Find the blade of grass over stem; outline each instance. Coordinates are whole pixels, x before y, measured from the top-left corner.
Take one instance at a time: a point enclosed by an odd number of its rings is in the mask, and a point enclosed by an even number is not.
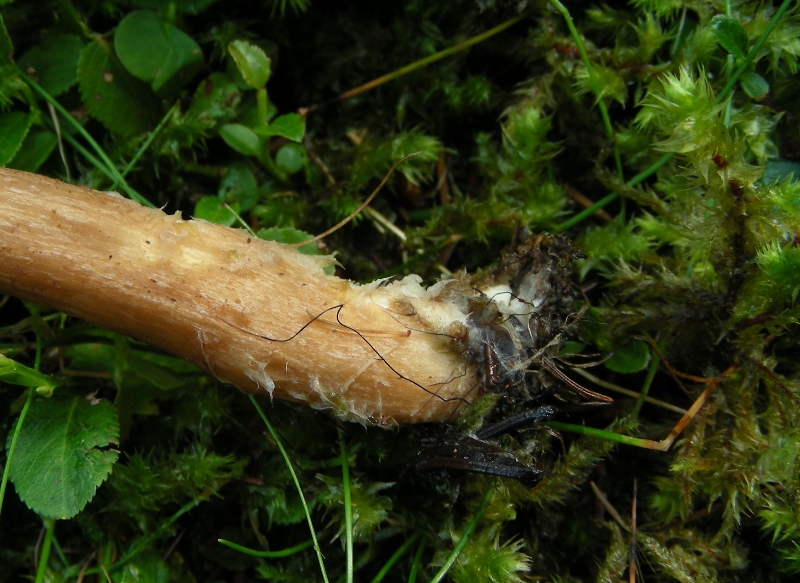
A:
[[[349,222],[368,207],[372,200],[378,195],[397,167],[404,162],[423,153],[421,152],[412,152],[394,163],[374,190],[350,215],[332,227],[320,234],[312,238],[305,241],[287,245],[290,247],[301,247],[318,241],[333,233]]]
[[[673,61],[677,56],[682,48],[685,41],[685,34],[688,8],[684,7],[681,11],[681,15],[677,30],[674,36],[674,39],[670,47],[669,57]]]
[[[670,160],[674,154],[669,153],[664,155],[646,169],[633,177],[626,184],[631,187],[635,186],[647,179]]]
[[[412,566],[409,575],[408,579],[408,583],[415,583],[416,581],[417,573],[419,572],[422,561],[422,557],[426,547],[426,543],[425,539],[420,539],[419,544],[416,551],[412,562]]]
[[[618,177],[622,179],[624,175],[619,151],[616,141],[615,132],[605,103],[602,99],[596,77],[581,37],[567,8],[558,0],[550,0],[550,4],[562,15],[569,29],[571,35],[580,53],[582,62],[586,68],[590,85],[596,97],[598,108],[600,111],[603,123],[607,136],[613,143],[613,153]]]
[[[325,583],[329,582],[322,554],[305,497],[293,466],[277,433],[269,421],[264,412],[253,395],[249,395],[249,399],[263,421],[280,452],[289,470],[303,506],[315,550],[317,555],[320,568]]]
[[[447,558],[445,562],[430,583],[440,583],[451,568],[466,545],[471,535],[474,531],[484,512],[495,490],[494,485],[486,489],[486,491],[480,505],[476,511],[455,547]]]
[[[612,192],[595,203],[569,218],[568,220],[553,228],[553,232],[560,233],[580,223],[600,209],[611,203],[619,197],[618,193]]]
[[[105,164],[90,152],[71,135],[69,134],[62,134],[63,139],[66,141],[91,164],[107,177],[112,183],[116,179],[113,173],[107,168]]]
[[[68,567],[70,563],[67,559],[61,546],[59,543],[57,538],[53,535],[52,546],[58,556],[58,557],[64,567]]]
[[[202,497],[193,500],[187,503],[161,525],[154,533],[147,537],[136,546],[118,561],[111,565],[110,570],[115,570],[123,566],[132,559],[147,548],[147,546],[165,531],[184,514],[199,505],[207,497]]]
[[[654,354],[649,365],[639,396],[631,413],[631,417],[635,420],[638,419],[638,415],[646,399],[647,399],[650,387],[660,364],[660,357],[656,354]],[[663,340],[659,347],[663,353],[665,347]]]
[[[26,417],[35,396],[35,387],[30,387],[28,391],[28,395],[22,409],[18,420],[15,426],[10,445],[7,451],[6,460],[0,485],[0,516],[2,513],[2,509],[5,493],[7,486],[11,464],[19,435],[23,426]],[[38,310],[35,305],[29,302],[25,302],[26,307],[30,313],[32,318],[32,323],[36,339],[34,370],[39,371],[41,363],[42,349],[41,324]]]
[[[562,232],[578,224],[598,210],[619,197],[619,194],[612,192],[599,201],[573,216],[566,221],[554,228],[553,232],[558,233]],[[673,153],[669,153],[664,155],[646,169],[629,180],[625,185],[632,187],[640,183],[652,175],[673,157]]]
[[[0,485],[0,517],[2,514],[2,508],[8,481],[10,469],[17,443],[18,438],[25,419],[35,396],[35,388],[31,387],[28,391],[28,395],[20,413],[19,418],[16,424],[7,453],[6,460]]]
[[[759,52],[777,24],[791,5],[791,0],[784,0],[781,5],[771,19],[761,35],[753,45],[736,70],[731,76],[726,84],[717,96],[717,101],[721,102],[727,98],[732,91],[736,83],[744,72],[750,67],[755,56]]]
[[[242,228],[243,228],[253,237],[257,237],[256,233],[248,223],[242,218],[240,214],[235,211],[228,203],[223,203],[223,207],[227,209],[235,218]]]
[[[510,19],[487,31],[456,45],[414,62],[343,93],[338,96],[337,100],[346,100],[415,71],[442,59],[462,51],[487,39],[507,29],[523,19],[526,15],[522,15]]]
[[[61,130],[60,123],[57,112],[56,111],[52,104],[48,103],[47,106],[57,139],[59,153],[66,172],[66,180],[71,183],[72,181],[69,164],[66,155],[63,142],[63,134]]]
[[[130,551],[120,559],[111,565],[108,570],[112,572],[120,568],[130,561],[144,550],[165,531],[184,514],[198,505],[206,498],[202,497],[191,501],[183,506],[157,529],[157,531],[147,537],[138,544]]]
[[[218,539],[219,543],[234,550],[250,556],[262,558],[281,558],[290,556],[298,553],[314,545],[314,541],[310,539],[297,545],[276,551],[261,551],[245,547],[224,539]]]
[[[576,368],[571,371],[596,385],[632,398],[637,399],[642,398],[643,401],[653,405],[682,415],[686,413],[686,409],[674,405],[670,403],[647,396],[642,397],[641,391],[633,391],[616,384],[608,382],[590,373],[583,369]],[[646,385],[647,379],[643,385]]]
[[[179,111],[179,104],[177,103],[166,113],[153,131],[151,131],[146,139],[141,145],[135,154],[123,170],[120,175],[123,179],[133,168],[137,162],[148,148],[154,139],[160,132],[164,128],[166,124],[175,113]],[[117,186],[119,182],[117,178],[115,178],[108,190],[114,190]]]
[[[50,551],[52,547],[55,523],[54,519],[48,518],[44,519],[45,536],[40,551],[35,583],[43,583],[47,574],[47,566],[49,559]]]
[[[346,559],[346,583],[353,583],[354,570],[353,553],[353,519],[350,483],[348,453],[343,431],[339,427],[338,432],[342,472],[343,494],[343,500],[345,520],[345,537]]]
[[[95,575],[104,574],[108,579],[108,574],[115,571],[124,566],[130,561],[146,549],[151,543],[157,539],[168,529],[182,516],[197,506],[207,498],[210,494],[205,494],[188,502],[160,525],[158,529],[142,539],[137,543],[121,558],[112,564],[107,566],[103,564],[85,571],[84,575]],[[111,559],[109,555],[104,561],[107,564]]]
[[[417,532],[410,537],[397,549],[372,580],[372,583],[380,583],[394,565],[422,536],[420,532]]]
[[[82,125],[78,123],[66,109],[54,98],[25,73],[20,70],[20,74],[36,93],[37,93],[48,103],[59,112],[72,127],[86,140],[102,161],[105,167],[111,174],[129,197],[143,205],[153,208],[154,205],[131,187],[101,147],[85,129]]]
[[[552,421],[547,421],[544,425],[553,429],[585,435],[623,444],[649,449],[655,449],[652,447],[648,447],[649,440],[622,435],[605,430],[574,424]]]
[[[47,566],[52,545],[55,525],[54,519],[45,517],[44,521],[45,535],[40,552],[35,583],[43,583],[47,574]],[[34,364],[34,370],[40,371],[42,353],[41,322],[39,312],[36,306],[28,301],[24,303],[31,315],[36,338],[36,352]],[[23,419],[20,417],[15,434],[16,438],[22,425]],[[25,403],[29,405],[32,401],[29,397]],[[10,468],[10,463],[6,465]]]

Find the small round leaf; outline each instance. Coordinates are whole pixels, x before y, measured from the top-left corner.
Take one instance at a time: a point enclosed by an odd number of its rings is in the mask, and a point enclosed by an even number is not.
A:
[[[225,169],[217,193],[220,200],[229,203],[238,203],[241,211],[248,211],[254,206],[258,199],[258,185],[257,180],[254,174],[246,164],[242,163],[235,163]]]
[[[285,244],[295,244],[312,239],[312,235],[306,232],[290,227],[273,227],[269,228],[261,229],[256,233],[259,238],[270,241],[274,241]],[[302,253],[310,255],[320,255],[324,253],[313,243],[308,243],[310,244],[301,246],[297,249]]]
[[[166,95],[178,89],[190,80],[202,65],[203,55],[199,45],[190,37],[175,27],[162,21],[155,12],[143,10],[130,13],[120,22],[114,37],[114,45],[118,56],[124,67],[135,77],[150,84],[153,90],[160,95]]]
[[[225,124],[220,128],[219,133],[223,140],[234,150],[242,154],[252,156],[258,156],[260,141],[258,135],[252,130],[246,126],[239,124]]]
[[[305,132],[305,121],[298,113],[292,113],[279,116],[270,123],[267,129],[267,134],[274,136],[281,136],[293,141],[297,142],[301,141]]]
[[[253,89],[259,89],[265,87],[271,74],[271,62],[262,49],[255,45],[246,41],[237,40],[230,43],[228,47],[229,52],[246,83]]]
[[[215,196],[204,196],[197,203],[193,215],[194,219],[202,219],[210,222],[227,226],[233,225],[237,220],[235,215],[227,208],[223,204],[219,197]],[[239,212],[237,202],[229,205],[235,212]]]
[[[604,363],[607,368],[612,371],[625,374],[635,373],[641,371],[648,365],[650,358],[650,353],[647,344],[638,340],[626,344],[621,347]]]
[[[275,161],[278,167],[285,172],[292,175],[302,169],[306,162],[306,152],[304,147],[298,144],[289,143],[282,146],[276,154]]]
[[[751,71],[743,74],[740,79],[740,83],[742,88],[747,95],[753,99],[757,100],[761,100],[766,97],[770,90],[770,87],[767,81],[759,74]]]
[[[723,48],[735,57],[741,59],[746,55],[749,47],[749,42],[747,34],[740,22],[735,18],[721,14],[718,14],[711,19],[711,27],[717,41]]]

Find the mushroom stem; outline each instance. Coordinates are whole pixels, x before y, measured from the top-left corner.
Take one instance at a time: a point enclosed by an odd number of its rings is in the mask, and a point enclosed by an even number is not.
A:
[[[332,257],[312,257],[277,243],[250,237],[246,232],[145,208],[114,193],[104,193],[19,171],[0,168],[0,292],[39,303],[166,350],[242,390],[333,410],[338,416],[371,424],[447,421],[476,396],[480,377],[462,342],[472,288],[463,276],[424,289],[415,275],[396,282],[361,285],[326,274],[324,268],[333,264]]]

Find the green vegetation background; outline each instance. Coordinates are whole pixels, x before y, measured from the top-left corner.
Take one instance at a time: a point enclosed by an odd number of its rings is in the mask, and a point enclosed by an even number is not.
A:
[[[797,293],[800,288],[800,76],[800,16],[796,2],[637,0],[610,3],[478,0],[388,2],[75,0],[0,1],[0,164],[124,194],[146,203],[233,226],[242,219],[262,236],[286,241],[323,231],[352,212],[395,161],[412,152],[422,153],[403,164],[368,210],[325,241],[344,266],[342,275],[360,281],[419,272],[428,282],[455,270],[490,267],[503,247],[526,230],[567,233],[587,256],[574,269],[592,304],[570,351],[616,355],[591,371],[600,386],[565,370],[581,382],[603,392],[619,385],[635,393],[603,408],[564,402],[559,420],[655,441],[665,438],[681,414],[634,396],[641,392],[685,410],[705,388],[714,392],[668,453],[644,449],[562,429],[557,438],[539,428],[504,438],[503,445],[546,471],[544,481],[532,491],[513,481],[473,475],[420,475],[407,468],[419,450],[420,429],[366,430],[299,407],[262,403],[276,433],[268,432],[249,399],[164,354],[41,308],[7,298],[0,306],[0,433],[15,452],[0,517],[0,582],[35,576],[37,581],[250,581],[344,580],[351,564],[357,580],[426,581],[440,576],[456,581],[627,581],[633,553],[640,578],[649,581],[781,581],[800,570]],[[303,507],[277,443],[282,444],[298,475],[324,559],[319,566]],[[343,99],[336,96],[454,46],[452,53]],[[255,556],[219,544],[219,538],[268,553]],[[460,43],[498,27],[503,29],[466,47]],[[14,424],[22,410],[27,416],[17,435]],[[635,537],[631,532],[631,505],[636,501]]]

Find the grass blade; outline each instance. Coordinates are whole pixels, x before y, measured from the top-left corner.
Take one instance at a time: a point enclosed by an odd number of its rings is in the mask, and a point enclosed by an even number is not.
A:
[[[329,582],[325,566],[323,557],[307,504],[300,484],[293,466],[277,433],[269,421],[264,412],[253,395],[249,395],[249,399],[258,413],[276,444],[289,470],[303,506],[320,567],[321,572],[325,583]]]

